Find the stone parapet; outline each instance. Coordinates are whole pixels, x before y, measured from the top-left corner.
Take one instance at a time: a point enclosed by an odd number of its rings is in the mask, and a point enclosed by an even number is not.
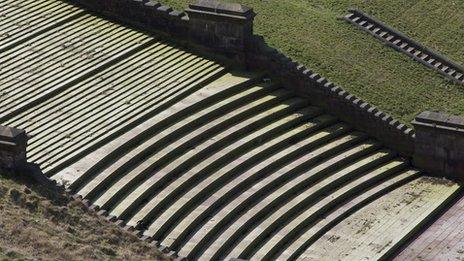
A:
[[[227,52],[244,52],[249,46],[253,33],[253,22],[255,14],[251,8],[235,3],[221,3],[214,0],[200,0],[195,4],[190,4],[188,9],[185,10],[189,18],[189,28],[190,36],[194,41],[203,45],[209,47]]]
[[[0,125],[0,168],[11,170],[17,170],[25,167],[27,161],[26,156],[27,136],[24,130],[14,128]]]
[[[426,111],[418,115],[412,123],[416,129],[415,149],[413,161],[416,166],[426,171],[431,175],[442,176],[455,179],[464,179],[464,118],[456,116],[447,115],[442,113]]]

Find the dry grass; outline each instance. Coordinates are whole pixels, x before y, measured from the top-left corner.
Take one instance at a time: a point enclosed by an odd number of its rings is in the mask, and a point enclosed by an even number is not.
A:
[[[166,260],[159,251],[140,241],[136,237],[90,212],[79,202],[70,200],[63,195],[40,187],[36,185],[32,185],[28,182],[8,179],[0,176],[0,260]]]

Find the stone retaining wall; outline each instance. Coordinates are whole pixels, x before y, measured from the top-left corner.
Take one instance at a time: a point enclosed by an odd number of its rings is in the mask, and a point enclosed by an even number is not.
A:
[[[341,87],[331,82],[319,74],[292,60],[277,50],[268,46],[262,39],[255,38],[255,50],[248,53],[247,60],[247,64],[255,69],[264,69],[270,72],[278,78],[286,88],[291,89],[299,94],[308,98],[314,104],[323,108],[332,114],[349,123],[358,129],[365,132],[379,140],[387,146],[408,157],[412,155],[414,151],[414,132],[415,131],[386,113],[379,110],[374,106],[360,99],[346,91]]]

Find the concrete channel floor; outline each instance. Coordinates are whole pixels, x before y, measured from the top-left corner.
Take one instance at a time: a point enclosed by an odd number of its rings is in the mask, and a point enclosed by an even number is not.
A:
[[[231,258],[258,260],[315,259],[319,260],[356,259],[374,260],[388,255],[400,246],[454,197],[460,188],[457,184],[427,177],[410,166],[409,162],[361,132],[282,88],[278,82],[263,82],[261,73],[240,71],[190,52],[163,38],[145,34],[101,18],[60,0],[5,0],[0,3],[0,80],[1,124],[25,129],[31,137],[28,148],[28,159],[40,166],[44,174],[61,183],[99,207],[185,257],[201,260],[217,260]]]

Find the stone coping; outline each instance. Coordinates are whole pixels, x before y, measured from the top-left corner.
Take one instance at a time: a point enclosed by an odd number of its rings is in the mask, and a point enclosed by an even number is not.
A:
[[[202,11],[206,13],[224,14],[245,19],[255,16],[253,9],[243,5],[236,3],[228,3],[218,2],[214,0],[200,0],[195,4],[189,4],[189,8],[185,11]]]
[[[464,118],[459,116],[450,115],[438,112],[429,111],[425,111],[418,115],[412,123],[413,125],[418,126],[425,126],[453,131],[464,132]]]

